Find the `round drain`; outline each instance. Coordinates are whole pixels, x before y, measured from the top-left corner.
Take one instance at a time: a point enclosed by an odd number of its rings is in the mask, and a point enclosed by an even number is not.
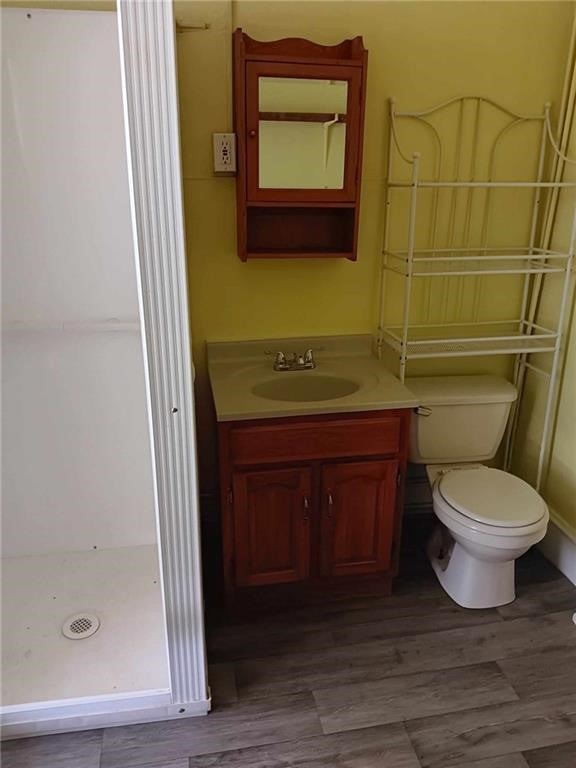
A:
[[[69,617],[63,624],[62,629],[64,636],[70,639],[83,639],[91,636],[97,631],[100,625],[100,620],[95,614],[79,613]]]

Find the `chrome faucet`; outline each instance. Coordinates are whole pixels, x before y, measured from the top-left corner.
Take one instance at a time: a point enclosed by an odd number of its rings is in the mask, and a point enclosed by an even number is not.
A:
[[[302,354],[294,352],[291,357],[287,357],[285,353],[281,351],[266,351],[265,354],[270,355],[275,355],[275,360],[272,368],[276,371],[311,370],[317,366],[313,356],[314,351],[320,351],[309,348]]]

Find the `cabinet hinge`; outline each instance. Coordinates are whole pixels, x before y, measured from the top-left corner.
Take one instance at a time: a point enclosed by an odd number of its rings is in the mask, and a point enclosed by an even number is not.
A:
[[[227,497],[227,503],[230,505],[234,504],[233,503],[233,490],[231,486],[228,490]]]

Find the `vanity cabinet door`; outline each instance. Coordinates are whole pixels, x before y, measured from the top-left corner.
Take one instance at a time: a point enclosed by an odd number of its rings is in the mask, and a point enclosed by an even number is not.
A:
[[[233,477],[235,560],[236,586],[252,586],[301,581],[308,578],[310,561],[310,529],[312,477],[311,469],[299,468],[238,472]]]
[[[396,459],[332,464],[324,465],[322,472],[322,499],[321,550],[322,570],[323,576],[344,576],[385,571],[390,568],[394,531],[396,492],[399,463]]]

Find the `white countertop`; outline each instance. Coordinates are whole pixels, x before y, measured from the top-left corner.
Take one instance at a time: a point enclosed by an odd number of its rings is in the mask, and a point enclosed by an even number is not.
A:
[[[218,421],[226,421],[407,408],[417,407],[418,400],[372,353],[372,337],[368,335],[356,335],[232,342],[207,342],[209,374]],[[328,400],[300,401],[272,400],[255,395],[252,390],[257,385],[282,378],[289,380],[294,377],[334,376],[354,382],[359,388],[351,394]],[[320,349],[314,352],[316,368],[312,370],[279,372],[273,370],[274,356],[265,355],[266,350],[303,353],[307,348]]]

